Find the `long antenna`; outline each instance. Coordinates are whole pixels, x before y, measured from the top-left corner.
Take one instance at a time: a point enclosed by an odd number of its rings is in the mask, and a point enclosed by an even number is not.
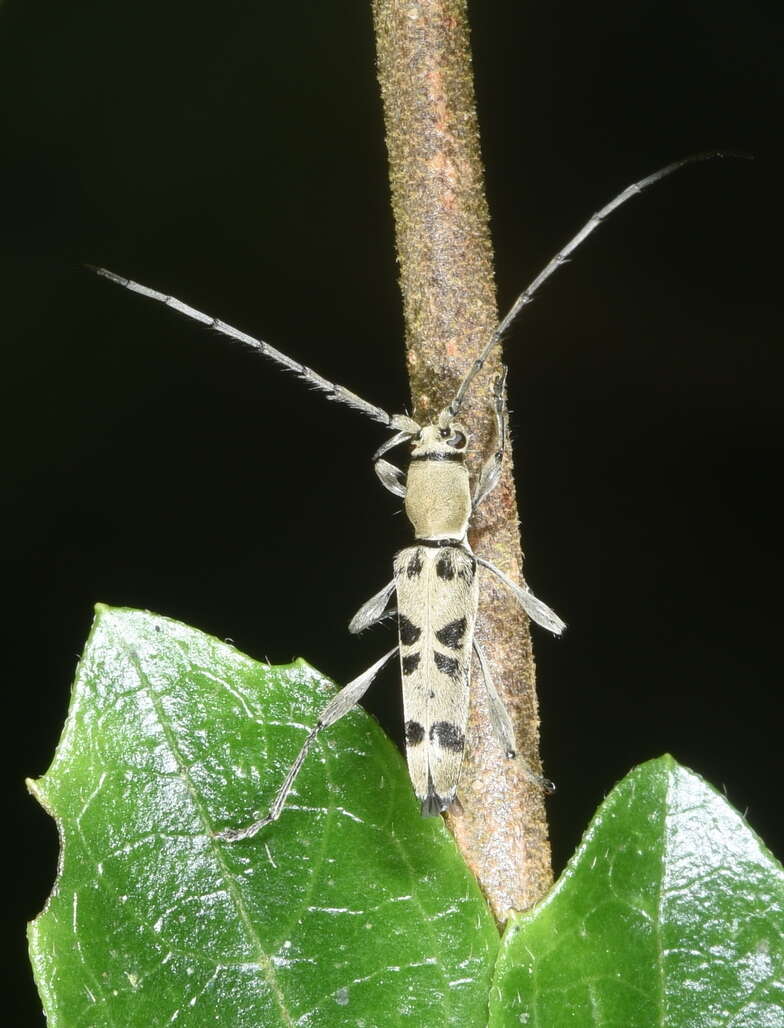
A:
[[[212,331],[244,344],[293,372],[315,389],[324,393],[329,400],[347,405],[389,428],[393,419],[383,410],[371,404],[344,387],[327,380],[308,367],[294,360],[264,341],[251,336],[182,302],[174,297],[162,293],[129,279],[120,276],[102,267],[87,265],[95,273],[131,291],[157,301],[198,322]]]
[[[595,213],[573,238],[559,252],[517,298],[509,311],[497,327],[459,386],[454,397],[439,419],[445,422],[455,417],[461,407],[470,384],[482,368],[489,354],[501,340],[504,334],[523,307],[530,303],[536,291],[589,235],[615,210],[629,199],[640,194],[652,185],[685,166],[706,160],[723,157],[749,157],[750,155],[727,151],[708,151],[688,156],[673,162],[626,188],[605,206]]]

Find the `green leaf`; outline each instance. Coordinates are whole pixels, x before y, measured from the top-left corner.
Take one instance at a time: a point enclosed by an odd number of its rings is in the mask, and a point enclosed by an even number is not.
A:
[[[602,1026],[608,1028],[781,1028],[784,1024],[784,871],[736,811],[698,776],[666,756],[635,769],[612,792],[598,810],[578,850],[554,889],[537,908],[516,918],[506,929],[491,995],[491,1028],[525,1024],[542,1028]]]
[[[400,756],[372,719],[358,708],[326,733],[310,755],[283,817],[251,840],[232,844],[215,840],[213,831],[245,824],[268,805],[318,712],[334,693],[334,686],[302,661],[283,668],[260,665],[229,646],[181,624],[142,612],[100,608],[77,675],[68,720],[51,769],[30,787],[57,821],[62,841],[61,870],[45,910],[30,927],[30,955],[50,1028],[175,1025],[268,1028],[279,1025],[483,1025],[498,936],[491,914],[440,819],[421,819]]]

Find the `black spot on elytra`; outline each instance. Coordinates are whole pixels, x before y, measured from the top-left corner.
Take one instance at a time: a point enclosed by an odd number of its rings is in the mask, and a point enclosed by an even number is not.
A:
[[[419,639],[421,635],[421,629],[417,627],[403,614],[398,615],[399,634],[400,642],[407,646],[415,644]]]
[[[422,570],[423,565],[419,550],[416,550],[413,556],[410,560],[407,566],[407,576],[410,578],[418,577]]]
[[[451,554],[445,551],[439,558],[436,564],[436,572],[438,577],[444,580],[452,580],[455,576],[454,566]]]
[[[460,677],[460,663],[456,658],[434,651],[433,654],[434,662],[437,669],[453,678]]]
[[[422,743],[424,736],[424,729],[421,723],[410,720],[405,722],[405,741],[407,746],[414,746]]]
[[[471,558],[469,563],[460,562],[458,569],[458,575],[468,583],[472,583],[475,576],[476,568],[476,562],[474,558]]]
[[[465,745],[465,736],[461,729],[453,723],[445,721],[439,721],[432,724],[430,731],[430,737],[431,741],[436,742],[443,748],[456,752],[463,752]]]
[[[402,673],[405,677],[411,674],[418,668],[420,661],[420,653],[414,653],[403,656],[401,661]]]
[[[450,622],[435,633],[436,639],[443,645],[451,649],[458,649],[462,646],[463,638],[465,634],[466,626],[466,618],[462,617]]]

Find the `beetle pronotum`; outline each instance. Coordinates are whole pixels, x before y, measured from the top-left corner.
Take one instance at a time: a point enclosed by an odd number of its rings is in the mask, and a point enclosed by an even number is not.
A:
[[[308,752],[319,734],[346,714],[359,701],[381,668],[398,652],[402,674],[407,762],[411,779],[424,816],[459,808],[457,791],[465,744],[472,658],[475,654],[487,693],[493,730],[507,758],[515,758],[516,745],[511,721],[494,686],[487,662],[474,636],[478,598],[478,567],[494,575],[511,591],[532,621],[559,635],[565,624],[528,590],[517,585],[495,567],[472,553],[467,537],[470,516],[499,482],[506,442],[504,395],[505,372],[495,381],[493,394],[497,442],[472,488],[464,461],[469,434],[457,419],[469,387],[519,312],[530,302],[538,289],[584,240],[621,204],[685,165],[727,154],[712,150],[675,161],[631,185],[593,215],[522,292],[487,341],[452,398],[433,423],[422,426],[406,415],[391,415],[343,387],[328,380],[264,342],[164,294],[99,267],[92,270],[129,290],[160,302],[226,337],[245,344],[291,371],[332,400],[352,407],[395,433],[374,453],[374,468],[384,488],[403,499],[415,536],[414,543],[396,555],[393,579],[361,607],[348,626],[351,633],[359,633],[392,613],[397,613],[399,644],[335,695],[306,738],[266,816],[244,828],[226,830],[218,836],[231,841],[248,838],[279,817]],[[395,446],[408,444],[412,450],[406,474],[385,460],[384,455]],[[387,609],[394,593],[397,601],[396,611]]]

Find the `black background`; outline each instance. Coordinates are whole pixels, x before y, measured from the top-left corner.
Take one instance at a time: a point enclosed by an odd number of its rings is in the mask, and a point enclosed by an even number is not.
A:
[[[130,7],[82,0],[8,0],[0,10],[2,317],[5,659],[6,856],[16,868],[5,880],[11,981],[5,990],[6,1024],[41,1024],[24,953],[23,924],[42,906],[56,871],[56,831],[21,783],[47,769],[67,707],[69,684],[96,602],[150,608],[231,640],[252,655],[282,662],[300,654],[341,682],[355,675],[387,645],[378,632],[356,641],[345,633],[347,619],[389,576],[392,553],[409,537],[397,502],[377,486],[369,458],[385,433],[356,413],[329,405],[274,367],[81,270],[82,260],[107,265],[258,334],[390,411],[407,406],[401,319],[369,6],[365,3],[138,2]],[[560,871],[601,798],[632,765],[667,750],[725,790],[775,852],[782,856],[780,670],[782,351],[779,242],[781,235],[781,7],[708,1],[543,5],[489,0],[471,5],[477,90],[502,308],[589,215],[629,182],[688,152],[724,146],[752,151],[756,161],[720,160],[684,171],[621,210],[546,288],[508,341],[509,381],[529,583],[571,626],[561,642],[536,633],[546,771],[560,786],[550,805],[555,864]],[[367,705],[397,734],[401,708],[394,671],[372,690]]]

